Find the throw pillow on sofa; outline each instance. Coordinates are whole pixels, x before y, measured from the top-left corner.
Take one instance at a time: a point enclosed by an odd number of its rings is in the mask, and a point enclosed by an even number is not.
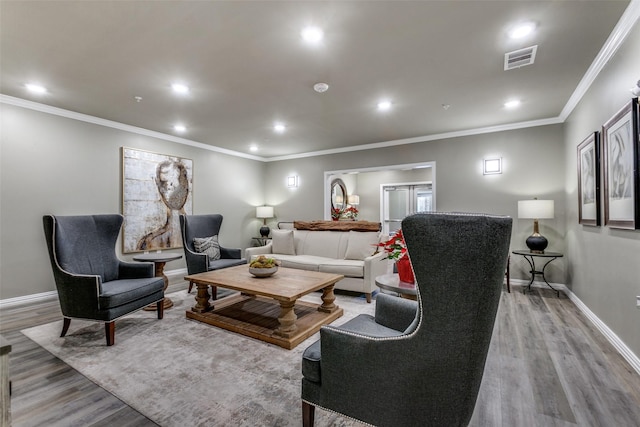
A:
[[[272,253],[276,254],[291,255],[296,255],[295,250],[293,230],[272,230]]]
[[[193,241],[195,252],[204,253],[208,255],[210,261],[220,259],[221,255],[220,252],[220,248],[218,240],[218,235],[202,238],[194,238]]]
[[[350,260],[363,260],[376,252],[377,246],[376,246],[379,241],[379,233],[373,232],[367,232],[349,231],[348,242],[345,255],[345,259]]]

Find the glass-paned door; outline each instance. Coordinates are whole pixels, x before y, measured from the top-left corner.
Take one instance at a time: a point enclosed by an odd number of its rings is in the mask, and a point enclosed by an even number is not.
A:
[[[382,204],[381,208],[383,221],[383,233],[391,235],[397,231],[401,226],[401,222],[405,217],[414,213],[431,211],[434,209],[433,202],[433,195],[431,183],[422,183],[418,184],[388,185],[382,185]]]

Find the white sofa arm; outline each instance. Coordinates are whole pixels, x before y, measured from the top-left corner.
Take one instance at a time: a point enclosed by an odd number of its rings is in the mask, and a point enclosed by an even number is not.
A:
[[[252,247],[245,249],[245,257],[249,263],[250,261],[251,263],[252,256],[271,254],[272,252],[272,244],[270,241],[267,245],[263,246],[256,247]]]
[[[377,288],[375,284],[375,278],[381,275],[387,274],[389,260],[386,258],[387,254],[383,252],[379,253],[364,259],[364,283],[365,291],[371,292]]]

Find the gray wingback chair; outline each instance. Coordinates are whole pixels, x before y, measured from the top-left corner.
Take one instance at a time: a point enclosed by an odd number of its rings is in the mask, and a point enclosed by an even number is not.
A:
[[[468,214],[413,214],[403,220],[402,227],[418,290],[418,301],[411,301],[383,294],[377,296],[375,317],[361,314],[340,327],[323,326],[320,331],[320,339],[305,350],[302,362],[302,408],[304,426],[313,426],[315,405],[376,426],[466,426],[473,413],[482,377],[502,288],[511,232],[512,219],[508,217]]]
[[[214,260],[209,259],[208,254],[196,252],[193,240],[195,238],[203,238],[218,235],[220,230],[223,217],[219,214],[208,214],[204,215],[180,215],[180,222],[184,251],[189,275],[239,265],[246,264],[247,260],[241,257],[241,249],[237,248],[227,248],[220,246],[220,259]],[[194,283],[190,283],[188,292],[191,292]],[[213,296],[215,300],[216,294],[214,288]]]
[[[163,300],[164,296],[164,282],[162,277],[154,277],[154,267],[152,263],[127,263],[118,259],[115,252],[115,246],[123,220],[121,215],[113,214],[109,215],[61,216],[45,215],[43,219],[44,231],[64,321],[61,337],[66,335],[72,318],[77,318],[104,321],[107,345],[111,347],[115,342],[115,320],[124,315]],[[158,303],[157,308],[158,319],[163,319],[163,303]]]

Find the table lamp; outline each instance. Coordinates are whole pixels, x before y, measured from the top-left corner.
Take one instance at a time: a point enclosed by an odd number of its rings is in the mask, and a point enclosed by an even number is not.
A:
[[[346,202],[350,205],[355,206],[359,205],[359,196],[357,195],[349,195],[347,199],[348,201]]]
[[[266,218],[274,218],[274,208],[271,206],[258,206],[256,212],[256,218],[263,218],[263,225],[260,229],[260,235],[265,238],[270,234],[270,228],[266,226]]]
[[[548,244],[547,239],[539,233],[538,219],[549,219],[554,218],[554,200],[540,200],[534,199],[532,200],[528,200],[518,201],[518,218],[523,219],[534,219],[534,225],[533,234],[526,239],[527,246],[532,253],[543,253]]]

